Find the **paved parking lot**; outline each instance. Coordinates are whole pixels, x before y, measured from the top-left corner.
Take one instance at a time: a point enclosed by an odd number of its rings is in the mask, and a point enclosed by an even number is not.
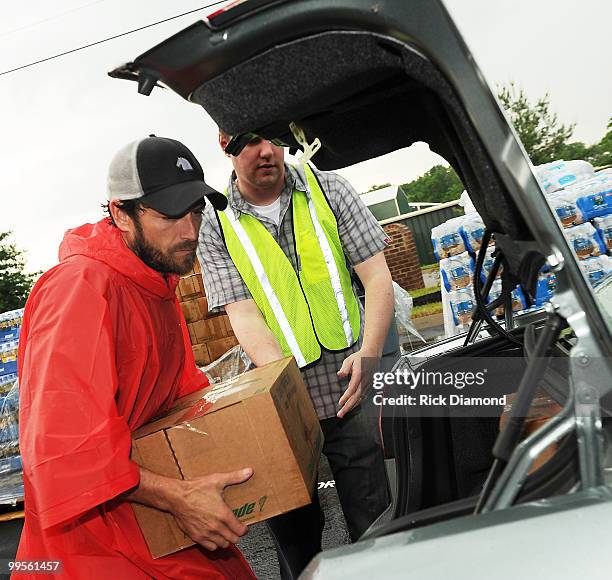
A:
[[[322,456],[319,474],[319,495],[321,504],[325,514],[326,521],[323,538],[323,549],[330,549],[346,543],[350,540],[348,534],[336,491],[333,485],[333,477],[326,459]],[[251,526],[248,533],[238,545],[249,562],[258,578],[264,580],[280,579],[278,563],[272,540],[268,533],[266,524],[262,522]]]

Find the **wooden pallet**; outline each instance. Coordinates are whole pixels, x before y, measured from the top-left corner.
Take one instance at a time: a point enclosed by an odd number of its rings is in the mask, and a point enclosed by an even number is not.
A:
[[[23,500],[17,500],[15,504],[8,504],[0,505],[0,522],[5,522],[24,518],[24,505]]]

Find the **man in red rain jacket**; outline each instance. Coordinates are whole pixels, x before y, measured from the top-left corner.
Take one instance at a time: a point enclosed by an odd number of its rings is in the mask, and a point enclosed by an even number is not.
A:
[[[223,210],[226,198],[206,185],[201,167],[187,147],[174,140],[151,136],[124,147],[111,162],[108,181],[109,218],[68,231],[60,247],[60,263],[40,278],[26,304],[19,353],[20,401],[20,445],[24,468],[25,524],[16,559],[62,561],[61,578],[182,578],[254,578],[252,571],[234,544],[246,531],[222,499],[224,486],[243,482],[253,474],[251,468],[186,481],[164,477],[142,469],[130,459],[131,433],[171,406],[175,399],[207,385],[207,377],[196,368],[185,324],[175,294],[179,275],[192,269],[205,200]],[[172,512],[181,528],[199,545],[153,561],[139,528],[130,501]]]

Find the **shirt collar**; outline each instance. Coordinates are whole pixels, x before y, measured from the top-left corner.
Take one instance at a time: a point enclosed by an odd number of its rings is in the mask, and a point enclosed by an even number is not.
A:
[[[305,192],[307,188],[305,179],[300,170],[293,166],[285,163],[285,183],[281,195],[281,215],[283,215],[290,202],[292,193],[294,189]],[[229,182],[227,192],[229,205],[232,209],[235,217],[239,217],[239,213],[247,213],[253,215],[247,203],[242,196],[236,184],[236,174],[233,170]]]

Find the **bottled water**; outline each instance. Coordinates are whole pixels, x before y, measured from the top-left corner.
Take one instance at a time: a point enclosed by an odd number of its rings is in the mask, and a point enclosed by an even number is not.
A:
[[[587,277],[591,285],[595,286],[612,274],[612,261],[609,256],[605,255],[588,258],[580,262],[581,268]]]
[[[485,226],[483,221],[479,214],[474,213],[464,216],[464,220],[459,229],[460,232],[464,240],[467,251],[475,255],[480,249],[485,230]]]
[[[579,259],[584,259],[593,256],[597,256],[605,253],[605,247],[593,225],[587,222],[583,224],[565,229],[564,233],[573,248]]]
[[[440,268],[443,282],[447,291],[456,290],[460,288],[464,288],[470,285],[472,281],[472,275],[474,268],[474,263],[472,257],[466,252],[455,256],[445,258],[440,261]]]
[[[575,160],[567,161],[560,160],[535,167],[536,174],[542,187],[546,193],[552,193],[568,186],[589,178],[594,175],[594,168],[589,162],[581,160]]]
[[[593,224],[600,236],[609,254],[612,252],[612,214],[602,217],[598,217],[593,220]]]
[[[555,211],[561,222],[564,227],[569,227],[581,224],[584,220],[581,212],[572,196],[567,194],[566,190],[562,190],[547,196],[547,200],[552,209]]]
[[[433,228],[431,232],[431,237],[435,255],[438,260],[463,253],[466,250],[464,241],[460,234],[459,229],[464,216],[451,219]]]
[[[469,324],[471,320],[471,316],[476,304],[472,288],[471,287],[467,287],[450,292],[449,296],[454,325],[457,327],[462,328]]]

